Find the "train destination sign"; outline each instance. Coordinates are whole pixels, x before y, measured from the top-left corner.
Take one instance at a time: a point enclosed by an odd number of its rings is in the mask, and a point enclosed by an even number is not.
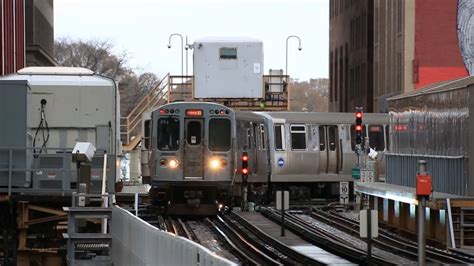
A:
[[[186,109],[186,116],[201,116],[203,115],[203,111],[200,109]]]

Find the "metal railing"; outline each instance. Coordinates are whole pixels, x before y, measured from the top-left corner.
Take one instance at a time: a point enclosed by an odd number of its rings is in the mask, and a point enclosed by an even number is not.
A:
[[[139,128],[141,129],[142,121],[142,114],[158,106],[167,102],[168,93],[169,89],[169,79],[170,75],[168,74],[160,80],[155,87],[151,90],[142,98],[136,103],[134,107],[127,116],[121,118],[120,124],[121,132],[120,132],[123,143],[125,146],[130,144],[132,140],[131,138],[133,133],[136,132],[138,136],[141,134],[141,130],[137,132],[135,130]]]
[[[125,265],[199,265],[203,266],[210,265],[216,266],[221,265],[238,265],[230,261],[215,254],[202,246],[195,243],[190,240],[162,231],[140,219],[129,212],[115,205],[112,209],[112,221],[110,226],[110,230],[112,237],[112,248],[111,252],[113,264],[118,266]]]
[[[168,103],[176,101],[192,101],[194,98],[194,76],[188,76],[170,75],[168,83],[169,84],[168,95]]]
[[[404,186],[415,187],[416,175],[418,171],[418,160],[427,160],[427,170],[431,175],[433,179],[433,190],[439,192],[464,196],[468,195],[469,189],[469,176],[467,167],[469,163],[467,157],[463,156],[444,156],[428,155],[408,154],[386,153],[386,179],[387,183]]]
[[[56,192],[62,195],[66,192],[70,192],[74,189],[71,185],[77,178],[77,170],[72,160],[71,149],[59,148],[52,147],[47,149],[49,153],[38,153],[39,148],[27,147],[0,147],[0,192],[5,191],[10,195],[17,190],[31,189],[38,190],[45,194]],[[116,156],[113,154],[108,154],[108,172],[107,185],[108,191],[113,191],[115,181],[115,162]],[[104,155],[96,154],[93,160],[92,164],[93,172],[95,168],[102,168],[102,163]],[[59,184],[53,188],[48,188],[42,187],[39,180],[43,177],[44,181],[55,182]],[[98,182],[102,180],[100,173],[96,178],[93,173],[92,181]],[[56,159],[54,164],[50,162],[43,165],[41,161],[49,159]]]

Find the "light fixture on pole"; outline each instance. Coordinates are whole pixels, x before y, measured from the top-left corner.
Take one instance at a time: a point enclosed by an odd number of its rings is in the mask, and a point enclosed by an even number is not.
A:
[[[186,76],[188,76],[188,50],[193,49],[193,45],[188,43],[188,36],[186,36],[185,46],[186,54]]]
[[[169,42],[167,47],[170,49],[172,47],[171,42],[171,38],[174,36],[179,36],[181,40],[181,75],[182,77],[184,73],[183,72],[183,49],[184,51],[183,46],[183,39],[182,35],[177,33],[174,33],[169,36]]]
[[[299,37],[295,35],[291,35],[287,37],[286,42],[286,60],[285,75],[288,75],[288,42],[290,38],[297,38],[299,43],[298,50],[300,51],[302,50],[301,41],[300,37]]]

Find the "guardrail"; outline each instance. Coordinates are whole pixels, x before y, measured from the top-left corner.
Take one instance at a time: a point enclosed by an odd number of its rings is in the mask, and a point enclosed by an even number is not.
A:
[[[211,265],[215,266],[222,265],[238,265],[213,253],[207,249],[187,239],[162,231],[140,219],[129,212],[115,205],[112,209],[112,222],[110,226],[110,230],[112,237],[112,260],[114,265],[190,265]]]
[[[71,186],[77,182],[77,173],[76,164],[72,162],[71,148],[65,148],[49,147],[46,153],[39,153],[37,147],[0,147],[0,192],[7,192],[9,197],[14,191],[35,190],[42,191],[46,194],[50,193],[63,195],[71,192],[77,188]],[[114,190],[116,171],[116,154],[108,154],[107,187],[110,192]],[[92,162],[92,181],[98,183],[102,181],[103,154],[96,154]]]

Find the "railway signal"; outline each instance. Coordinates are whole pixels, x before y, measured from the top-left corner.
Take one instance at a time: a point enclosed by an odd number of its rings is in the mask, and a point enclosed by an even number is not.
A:
[[[244,151],[242,154],[242,180],[244,180],[246,181],[248,177],[248,161],[249,157],[248,156],[248,152]]]
[[[244,211],[248,211],[247,198],[247,189],[248,182],[247,184],[248,176],[248,161],[249,159],[248,152],[243,150],[241,159],[242,163],[241,171],[242,179],[242,193],[243,197],[242,202],[242,210]]]
[[[363,127],[362,124],[362,120],[363,114],[361,110],[357,110],[355,114],[356,119],[355,126],[356,140],[356,144],[361,144],[362,142],[362,131]]]

